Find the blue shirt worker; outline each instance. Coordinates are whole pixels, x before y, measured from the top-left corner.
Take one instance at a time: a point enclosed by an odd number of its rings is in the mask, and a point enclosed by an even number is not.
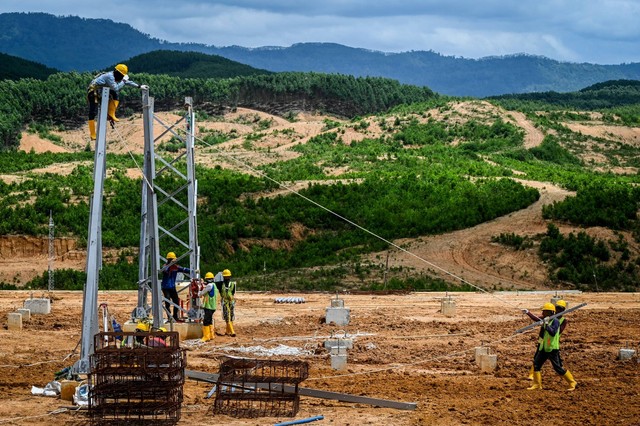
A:
[[[201,341],[206,342],[211,340],[215,337],[215,332],[213,322],[213,316],[217,307],[217,299],[218,291],[214,280],[214,276],[212,272],[206,272],[204,279],[205,286],[199,292],[197,296],[204,297],[202,306],[204,310],[204,316],[202,329],[203,335]]]
[[[178,308],[180,301],[176,288],[176,280],[178,272],[182,273],[191,274],[191,269],[177,265],[176,260],[176,254],[173,252],[169,252],[166,257],[167,263],[161,268],[162,276],[161,288],[164,298],[171,300],[175,306],[173,308],[173,317],[176,322],[182,322],[179,315],[179,308]],[[171,304],[168,302],[164,302],[168,313],[170,310]]]
[[[230,269],[224,269],[223,271],[217,273],[214,279],[219,294],[221,299],[223,318],[226,323],[226,334],[232,337],[236,336],[233,326],[233,322],[235,318],[235,304],[236,282],[231,280],[232,275]]]
[[[542,317],[543,321],[540,332],[541,339],[534,360],[534,371],[533,384],[528,390],[542,390],[541,375],[541,369],[546,360],[550,360],[556,373],[562,376],[569,385],[568,391],[574,391],[577,384],[570,372],[563,367],[560,355],[560,322],[557,318],[549,319],[549,317],[555,314],[556,307],[551,303],[545,303],[542,307]]]
[[[143,89],[148,89],[148,86],[138,84],[130,80],[128,76],[128,67],[124,64],[118,64],[113,71],[111,71],[97,75],[91,82],[88,88],[87,96],[89,107],[88,121],[91,141],[96,139],[96,127],[95,118],[97,114],[98,104],[100,101],[101,89],[105,87],[109,88],[108,118],[112,123],[119,121],[114,115],[119,103],[118,94],[121,89],[127,86]]]

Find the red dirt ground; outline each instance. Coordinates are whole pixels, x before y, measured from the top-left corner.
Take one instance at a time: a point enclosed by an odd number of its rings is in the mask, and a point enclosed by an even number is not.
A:
[[[301,386],[418,404],[416,411],[405,411],[305,397],[301,397],[298,419],[319,415],[325,416],[317,425],[454,425],[573,424],[626,425],[640,424],[640,365],[637,358],[627,361],[617,361],[618,350],[626,345],[638,345],[640,318],[640,294],[571,294],[566,296],[570,306],[585,302],[587,306],[570,315],[570,323],[563,337],[562,352],[565,366],[571,370],[579,384],[574,392],[565,392],[565,384],[548,363],[543,369],[543,391],[527,391],[530,382],[525,379],[535,346],[536,331],[515,335],[515,330],[531,323],[518,309],[523,308],[534,310],[554,294],[513,293],[453,294],[458,309],[455,317],[446,317],[439,312],[442,293],[414,293],[403,295],[342,295],[345,305],[351,309],[351,323],[346,327],[324,324],[325,308],[330,305],[331,294],[295,294],[306,298],[304,304],[274,304],[275,298],[286,295],[263,293],[239,293],[236,326],[238,337],[216,336],[215,341],[203,344],[196,340],[183,341],[183,346],[188,347],[188,369],[216,373],[225,354],[261,358],[265,357],[230,350],[260,346],[271,348],[281,345],[308,351],[306,355],[271,358],[304,360],[310,362],[310,377]],[[53,378],[53,373],[72,363],[78,355],[62,361],[73,350],[80,337],[82,292],[53,292],[52,314],[32,317],[22,331],[6,331],[7,314],[22,306],[29,293],[22,291],[0,291],[0,317],[5,326],[0,331],[0,363],[3,373],[0,380],[0,424],[61,425],[85,425],[88,418],[81,412],[48,413],[70,403],[53,397],[32,396],[31,385],[42,387]],[[279,418],[238,419],[211,413],[212,400],[203,399],[212,385],[187,379],[180,424],[264,425],[293,419]],[[329,354],[321,347],[325,338],[342,329],[354,336],[354,348],[348,352],[348,365],[345,371],[331,370]],[[107,302],[110,310],[123,323],[136,303],[136,292],[99,292],[99,302]],[[474,361],[474,347],[486,343],[498,356],[498,367],[493,373],[481,373]],[[217,312],[218,332],[223,326]]]

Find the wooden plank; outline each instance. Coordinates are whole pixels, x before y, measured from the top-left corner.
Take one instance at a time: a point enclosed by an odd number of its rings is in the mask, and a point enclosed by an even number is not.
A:
[[[415,410],[418,404],[411,402],[410,403],[367,397],[308,388],[298,387],[298,394],[304,396],[316,398],[336,400],[338,401],[371,405],[382,407],[404,410]],[[196,380],[204,381],[210,383],[217,383],[219,376],[218,374],[197,371],[188,369],[184,371],[186,377]],[[248,386],[255,386],[261,389],[283,391],[286,393],[295,393],[295,386],[285,385],[283,389],[281,384],[273,383],[244,383]]]

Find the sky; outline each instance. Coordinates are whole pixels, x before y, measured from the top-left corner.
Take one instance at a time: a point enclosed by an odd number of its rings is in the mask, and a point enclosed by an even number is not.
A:
[[[640,0],[318,0],[125,0],[116,2],[107,0],[1,0],[0,12],[43,12],[58,15],[108,19],[127,24],[155,38],[172,42],[191,42],[219,46],[237,45],[246,47],[287,46],[302,42],[332,42],[350,46],[386,52],[402,52],[416,50],[429,50],[448,56],[475,58],[523,53],[543,56],[560,61],[605,64],[640,62]]]

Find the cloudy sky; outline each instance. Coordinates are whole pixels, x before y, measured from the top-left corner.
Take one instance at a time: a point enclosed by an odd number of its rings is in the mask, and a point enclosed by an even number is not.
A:
[[[541,55],[561,61],[612,64],[640,62],[640,0],[318,0],[126,0],[117,2],[105,0],[1,0],[0,12],[42,12],[91,18],[103,18],[129,24],[135,28],[156,38],[174,42],[192,42],[219,46],[238,45],[247,47],[286,46],[300,42],[330,42],[388,52],[398,52],[414,50],[432,50],[444,55],[471,58],[519,53]]]

